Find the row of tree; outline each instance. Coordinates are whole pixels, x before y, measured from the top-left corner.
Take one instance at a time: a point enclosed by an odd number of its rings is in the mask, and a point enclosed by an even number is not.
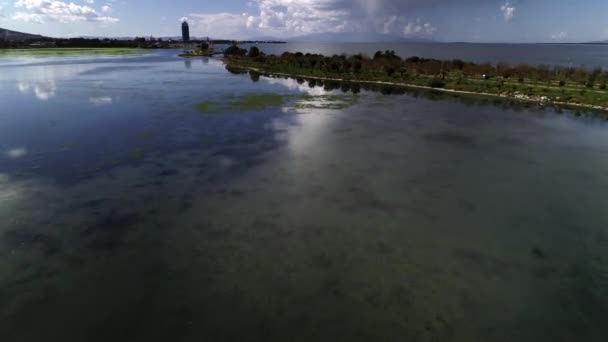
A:
[[[466,62],[458,59],[448,60],[427,59],[414,56],[404,59],[396,55],[394,51],[378,51],[371,57],[361,54],[349,56],[341,55],[326,56],[299,52],[294,53],[286,52],[279,56],[267,56],[260,52],[255,46],[248,51],[234,46],[225,51],[227,56],[248,57],[255,62],[264,64],[275,69],[287,70],[291,69],[306,70],[331,74],[346,74],[357,75],[368,74],[399,78],[406,78],[410,76],[421,75],[436,77],[443,80],[447,77],[464,77],[512,79],[520,82],[529,81],[555,83],[562,86],[568,83],[575,83],[592,87],[598,86],[605,89],[608,78],[608,72],[598,68],[591,70],[579,67],[546,66],[546,65],[533,66],[525,64],[513,65],[502,63],[495,64]]]

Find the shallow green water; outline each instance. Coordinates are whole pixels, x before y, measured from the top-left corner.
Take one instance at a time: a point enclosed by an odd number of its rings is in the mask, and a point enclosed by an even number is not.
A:
[[[608,307],[608,127],[605,121],[571,113],[479,102],[427,93],[382,89],[378,92],[291,80],[230,74],[215,60],[181,60],[165,51],[126,59],[13,58],[0,63],[0,334],[5,341],[594,341],[606,341]],[[201,114],[201,103],[212,104]],[[275,101],[257,101],[270,95]]]
[[[42,57],[55,56],[76,56],[99,55],[108,55],[112,56],[125,55],[139,55],[144,54],[146,50],[134,48],[35,48],[31,49],[0,49],[0,57],[21,57],[26,56],[33,57],[38,56]]]

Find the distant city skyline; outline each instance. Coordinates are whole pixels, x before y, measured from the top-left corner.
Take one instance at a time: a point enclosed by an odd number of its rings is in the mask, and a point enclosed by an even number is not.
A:
[[[342,34],[356,37],[360,34],[361,40],[372,39],[378,35],[444,41],[489,42],[582,42],[608,39],[608,22],[604,21],[608,9],[608,1],[590,0],[536,0],[311,0],[235,0],[221,2],[204,0],[177,0],[162,3],[139,0],[71,0],[0,0],[0,27],[12,30],[55,37],[98,36],[116,37],[135,36],[181,36],[180,23],[187,18],[190,25],[190,36],[241,39],[268,37],[284,39],[313,34],[339,40]]]

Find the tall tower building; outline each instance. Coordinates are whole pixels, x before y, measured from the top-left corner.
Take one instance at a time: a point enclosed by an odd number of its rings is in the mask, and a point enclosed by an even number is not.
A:
[[[189,25],[187,21],[185,19],[182,23],[182,39],[184,42],[188,42],[190,39]]]

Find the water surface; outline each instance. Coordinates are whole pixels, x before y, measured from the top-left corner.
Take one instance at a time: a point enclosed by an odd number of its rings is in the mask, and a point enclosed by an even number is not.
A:
[[[479,102],[421,92],[353,92],[292,80],[232,74],[214,59],[181,60],[171,50],[126,57],[14,57],[0,60],[0,334],[6,341],[365,341],[605,341],[608,334],[608,177],[608,125],[601,119],[564,112]],[[252,100],[269,94],[274,100],[263,106]]]

